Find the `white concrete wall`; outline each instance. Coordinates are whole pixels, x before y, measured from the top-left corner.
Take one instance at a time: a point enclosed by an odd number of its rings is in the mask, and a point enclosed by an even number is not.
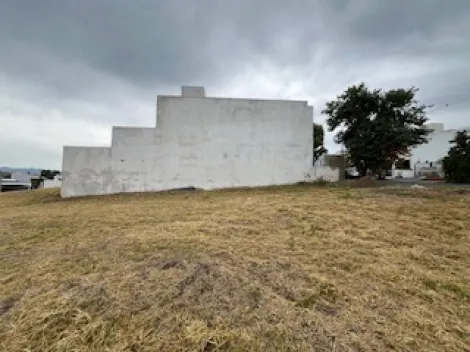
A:
[[[311,169],[310,174],[310,180],[315,181],[322,180],[330,182],[339,182],[342,177],[340,168],[336,167],[329,166],[326,160],[327,155],[325,154],[319,157]]]
[[[285,101],[209,98],[202,97],[190,90],[187,97],[159,96],[157,108],[157,128],[141,128],[119,127],[113,128],[112,148],[98,148],[64,147],[62,197],[83,195],[143,191],[153,191],[189,187],[206,189],[286,184],[305,181],[311,168],[313,153],[312,122],[313,108],[302,101]]]
[[[392,173],[391,178],[411,178],[415,177],[415,171],[412,169],[392,169]]]
[[[18,182],[23,183],[27,183],[31,182],[31,177],[34,175],[31,175],[25,172],[21,172],[17,171],[11,173],[11,179],[16,179]]]
[[[101,147],[81,147],[65,146],[63,151],[62,178],[61,197],[67,197],[78,196],[82,195],[93,194],[99,195],[109,193],[113,190],[113,180],[111,166],[111,148]]]
[[[433,162],[427,162],[429,163],[423,162],[425,163],[416,163],[414,167],[415,174],[417,177],[432,176],[438,176],[443,177],[445,176],[443,171],[442,164],[443,163]]]
[[[205,97],[205,91],[204,87],[190,86],[183,86],[182,89],[182,96],[185,97]]]
[[[62,180],[60,179],[56,179],[48,180],[50,179],[45,179],[42,184],[42,187],[40,187],[45,189],[56,188],[60,188],[62,185]]]
[[[454,139],[457,130],[448,130],[441,132],[433,133],[430,137],[428,144],[423,144],[411,150],[411,158],[410,158],[412,166],[419,162],[423,163],[428,162],[437,162],[441,159],[446,156],[448,152],[451,147],[450,140]]]
[[[340,175],[339,170],[340,169],[327,166],[314,166],[312,170],[312,175],[311,180],[313,181],[317,181],[322,180],[330,182],[338,182],[340,179]]]
[[[144,145],[148,145],[158,143],[161,136],[161,132],[154,127],[145,128],[139,127],[126,127],[114,126],[112,130],[112,147],[123,147]]]
[[[161,97],[159,101],[159,120],[158,125],[162,133],[162,141],[165,155],[174,155],[166,160],[165,169],[169,172],[167,180],[171,188],[179,184],[181,179],[195,187],[211,188],[267,185],[301,181],[311,165],[313,152],[312,123],[313,110],[304,102],[228,99],[218,99]]]

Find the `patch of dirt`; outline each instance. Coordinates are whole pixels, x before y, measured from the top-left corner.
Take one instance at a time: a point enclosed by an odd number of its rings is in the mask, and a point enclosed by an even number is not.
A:
[[[369,176],[365,176],[350,184],[353,187],[358,188],[362,188],[375,187],[379,186],[378,182],[374,179]]]
[[[183,266],[181,261],[177,260],[170,260],[166,262],[162,265],[162,270],[168,270],[174,268],[180,268]]]
[[[203,263],[197,265],[194,271],[189,275],[184,278],[177,286],[178,292],[176,297],[182,296],[189,287],[194,286],[198,294],[203,294],[205,291],[212,290],[214,281],[220,276],[211,265]]]
[[[470,195],[470,189],[457,189],[450,193],[461,195]]]
[[[8,311],[12,309],[16,300],[12,297],[10,297],[0,301],[0,316],[4,315],[4,314],[8,313]]]

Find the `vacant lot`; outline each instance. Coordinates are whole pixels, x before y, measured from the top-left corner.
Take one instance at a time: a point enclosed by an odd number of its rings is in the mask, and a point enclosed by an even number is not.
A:
[[[295,186],[267,189],[109,196],[60,201],[57,191],[37,191],[0,194],[0,351],[10,351],[346,351],[470,351],[470,196],[454,190],[410,190],[354,189],[312,186]]]

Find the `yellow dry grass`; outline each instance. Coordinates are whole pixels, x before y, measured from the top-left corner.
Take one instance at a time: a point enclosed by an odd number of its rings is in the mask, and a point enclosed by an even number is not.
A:
[[[0,350],[5,351],[337,351],[470,351],[470,197],[451,190],[406,190],[350,189],[341,187],[293,186],[266,189],[127,195],[61,200],[56,190],[7,193],[0,194]]]

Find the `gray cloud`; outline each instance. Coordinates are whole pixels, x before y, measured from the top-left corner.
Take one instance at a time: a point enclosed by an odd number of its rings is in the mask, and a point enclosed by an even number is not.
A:
[[[197,72],[201,62],[201,52],[197,50],[198,44],[192,36],[198,32],[188,32],[191,22],[185,24],[182,17],[171,16],[170,2],[152,2],[104,1],[87,1],[83,2],[45,0],[47,1],[11,1],[1,17],[3,41],[13,46],[34,44],[36,50],[46,52],[66,60],[78,61],[96,70],[116,74],[132,81],[174,81],[190,77],[192,72]],[[16,60],[9,63],[14,67]]]
[[[444,120],[449,127],[469,126],[470,70],[467,63],[470,56],[470,2],[466,0],[441,1],[303,0],[288,2],[277,0],[212,1],[208,0],[112,0],[77,1],[71,0],[4,0],[0,6],[0,96],[0,122],[6,119],[42,129],[52,115],[57,119],[47,127],[56,132],[45,140],[34,136],[35,130],[20,131],[10,124],[0,132],[0,164],[23,164],[28,158],[27,149],[34,145],[37,150],[46,150],[40,162],[45,167],[60,166],[61,144],[96,142],[109,143],[107,131],[111,125],[153,124],[155,120],[155,95],[161,93],[175,93],[180,84],[204,84],[210,94],[308,99],[316,105],[316,119],[322,122],[324,117],[317,115],[325,101],[333,98],[349,85],[363,81],[375,87],[417,86],[421,89],[419,97],[423,102],[436,104],[439,108],[429,113],[432,120]],[[11,149],[15,142],[29,145],[15,153],[3,153],[4,145]],[[332,152],[336,149],[329,134],[327,139]]]

